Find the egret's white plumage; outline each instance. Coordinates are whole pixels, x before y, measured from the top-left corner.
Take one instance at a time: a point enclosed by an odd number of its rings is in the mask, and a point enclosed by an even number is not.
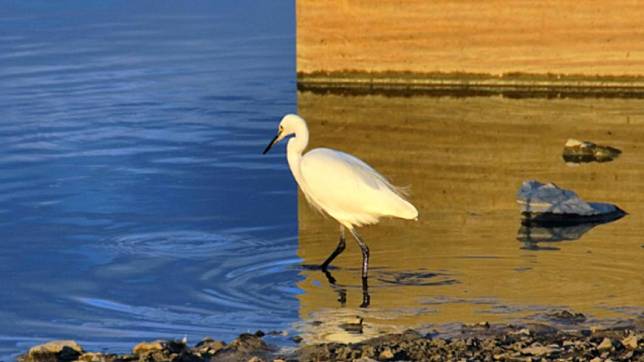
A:
[[[284,117],[280,123],[279,134],[271,144],[276,143],[291,134],[295,136],[288,141],[287,150],[287,157],[290,169],[308,201],[317,209],[329,215],[348,228],[376,223],[380,217],[397,217],[405,219],[416,219],[418,215],[416,208],[403,197],[401,192],[384,177],[363,161],[349,154],[328,148],[317,148],[301,155],[308,144],[309,136],[308,128],[305,121],[297,115],[289,114]]]
[[[376,223],[380,217],[398,217],[406,219],[415,219],[418,214],[416,208],[403,198],[398,190],[383,177],[367,164],[355,157],[343,152],[325,148],[317,148],[305,154],[300,161],[300,168],[308,199],[317,208],[322,210],[348,228]]]
[[[376,223],[382,217],[397,217],[405,219],[417,219],[419,213],[414,206],[405,199],[399,189],[394,186],[384,177],[363,161],[349,154],[328,148],[316,148],[303,155],[309,139],[309,132],[305,120],[293,113],[283,117],[280,123],[278,133],[265,150],[265,154],[272,145],[290,135],[295,135],[287,143],[287,160],[294,177],[310,204],[320,211],[326,213],[350,230],[362,248],[364,260],[363,271],[363,278],[366,278],[368,259],[368,248],[354,230],[354,227]],[[344,237],[342,232],[341,241],[336,250],[323,265],[324,269],[344,248]]]

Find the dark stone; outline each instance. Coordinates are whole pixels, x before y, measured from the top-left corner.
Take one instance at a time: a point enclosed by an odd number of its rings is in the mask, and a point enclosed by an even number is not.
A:
[[[564,309],[563,311],[559,311],[548,313],[546,314],[546,318],[559,323],[572,324],[576,324],[581,323],[586,321],[586,316],[581,313],[573,313]]]
[[[562,156],[565,162],[572,163],[603,162],[611,161],[618,157],[621,153],[621,150],[610,146],[599,145],[588,141],[581,141],[570,139],[565,144]]]
[[[268,359],[267,356],[274,350],[265,343],[261,338],[254,334],[245,333],[240,335],[239,337],[215,353],[210,360],[214,362],[224,361],[222,362],[247,361],[254,357],[261,359]]]
[[[356,322],[349,322],[340,324],[339,327],[350,333],[357,334],[362,334],[363,332],[363,319],[359,317],[356,317]]]
[[[208,336],[198,343],[193,349],[195,351],[202,355],[213,355],[215,354],[226,346],[225,342],[214,340]]]

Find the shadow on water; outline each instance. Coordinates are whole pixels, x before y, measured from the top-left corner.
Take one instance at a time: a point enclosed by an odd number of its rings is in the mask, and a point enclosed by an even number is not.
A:
[[[300,92],[298,96],[299,113],[307,120],[311,133],[311,147],[332,147],[363,158],[398,186],[410,186],[410,199],[420,211],[419,222],[388,219],[360,230],[371,251],[369,287],[370,306],[361,309],[360,254],[358,247],[348,242],[346,251],[335,260],[331,280],[318,270],[302,269],[299,330],[311,341],[331,340],[356,341],[358,336],[346,334],[336,327],[357,315],[364,319],[364,336],[426,325],[517,320],[551,308],[569,308],[599,319],[626,316],[624,306],[641,306],[642,292],[631,285],[644,283],[640,234],[644,231],[643,213],[644,151],[639,141],[644,135],[644,103],[638,99],[602,98],[538,98],[399,96],[371,94],[346,96],[341,94]],[[589,199],[613,203],[628,211],[630,216],[595,228],[599,222],[563,227],[521,227],[521,213],[514,196],[522,181],[535,178],[571,189]],[[320,264],[336,245],[337,224],[310,208],[301,194],[299,198],[299,255],[308,266]],[[568,167],[561,159],[562,146],[571,137],[612,145],[624,151],[615,162]],[[549,242],[583,239],[551,248]],[[550,253],[533,253],[534,248],[554,250]],[[525,244],[518,249],[517,238]],[[440,298],[441,303],[425,303]]]

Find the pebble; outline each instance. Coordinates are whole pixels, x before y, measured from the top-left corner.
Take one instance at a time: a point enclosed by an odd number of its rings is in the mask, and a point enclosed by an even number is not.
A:
[[[24,361],[58,361],[75,360],[84,352],[81,346],[73,340],[59,340],[55,341],[51,341],[44,344],[38,345],[31,348],[26,355],[19,357],[19,360]]]
[[[558,350],[545,346],[530,346],[532,347],[528,347],[521,349],[521,353],[528,355],[541,356],[548,355]]]
[[[382,360],[389,360],[394,358],[394,354],[391,350],[390,348],[385,348],[379,355],[379,359]]]
[[[621,343],[625,348],[633,350],[637,348],[638,346],[638,337],[635,335],[629,335],[628,337],[624,338],[621,342]]]
[[[363,332],[363,318],[356,316],[356,317],[346,321],[346,322],[339,325],[341,328],[350,333],[358,334],[362,334]]]
[[[513,332],[513,334],[520,335],[530,336],[531,334],[530,330],[527,328],[523,328],[515,332]]]
[[[613,345],[611,339],[607,338],[604,338],[601,343],[597,346],[597,349],[600,351],[604,351],[609,350],[613,348]]]
[[[60,353],[63,349],[68,348],[79,353],[83,353],[82,347],[76,342],[72,340],[56,340],[58,341],[53,341],[40,345],[31,348],[29,352],[32,353]]]
[[[484,329],[463,326],[460,335],[448,337],[437,334],[428,337],[412,330],[397,334],[390,334],[353,343],[331,343],[315,345],[302,345],[294,349],[278,351],[269,346],[256,334],[243,334],[228,344],[207,337],[191,348],[181,341],[159,340],[139,343],[132,350],[133,354],[117,355],[83,351],[82,347],[73,341],[56,341],[33,347],[26,353],[18,357],[18,362],[112,362],[116,361],[175,362],[205,362],[234,361],[256,362],[315,361],[360,361],[364,362],[401,360],[418,361],[545,361],[553,360],[570,361],[637,361],[644,360],[641,331],[640,327],[610,327],[588,337],[579,330],[560,330],[542,325],[529,324],[525,326],[492,325]],[[527,337],[526,330],[531,333]]]
[[[209,354],[213,355],[225,347],[225,343],[221,341],[215,340],[209,337],[206,337],[196,345],[194,349],[201,354]]]
[[[133,354],[140,355],[150,353],[156,351],[162,351],[165,347],[165,341],[159,340],[149,342],[142,342],[134,346],[132,350]]]
[[[468,324],[463,325],[468,328],[481,328],[488,329],[490,326],[489,322],[485,321],[476,323]]]
[[[105,357],[106,356],[101,353],[95,352],[89,352],[81,355],[78,359],[78,361],[87,362],[101,362],[105,361]]]

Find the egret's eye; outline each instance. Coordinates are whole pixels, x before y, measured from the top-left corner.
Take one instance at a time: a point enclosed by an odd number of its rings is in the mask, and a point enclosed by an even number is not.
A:
[[[283,130],[283,128],[280,124],[279,128],[279,132],[282,132]]]

